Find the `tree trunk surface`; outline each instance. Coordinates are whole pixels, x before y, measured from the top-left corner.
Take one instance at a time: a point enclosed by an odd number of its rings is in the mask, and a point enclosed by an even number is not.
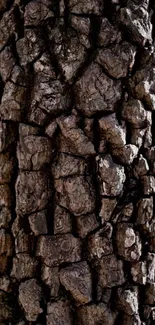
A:
[[[154,47],[155,5],[153,0],[0,0],[0,325],[25,325],[29,324],[48,325],[155,325],[155,211],[154,207],[155,185],[155,57]]]

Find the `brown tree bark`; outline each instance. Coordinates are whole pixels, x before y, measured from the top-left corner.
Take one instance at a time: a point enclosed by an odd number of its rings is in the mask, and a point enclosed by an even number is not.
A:
[[[155,184],[155,75],[154,30],[155,6],[153,1],[142,0],[1,0],[0,5],[0,324],[77,325],[155,325],[155,213],[154,206]]]

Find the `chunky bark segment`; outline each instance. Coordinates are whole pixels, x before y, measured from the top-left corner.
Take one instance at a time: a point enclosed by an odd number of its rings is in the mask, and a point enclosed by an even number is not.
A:
[[[24,66],[34,61],[35,61],[42,51],[43,51],[44,47],[43,41],[36,30],[32,29],[25,29],[24,34],[24,38],[18,40],[17,45],[17,50],[19,57],[21,65]]]
[[[19,169],[22,170],[40,170],[44,165],[49,163],[52,157],[52,150],[50,141],[47,138],[43,137],[36,136],[30,135],[32,136],[27,136],[23,138],[21,135],[17,148],[17,156],[19,163]]]
[[[33,0],[26,5],[24,15],[24,22],[25,26],[39,26],[43,24],[48,22],[54,15],[52,8],[51,1],[47,0],[39,1]],[[53,2],[54,4],[54,1]]]
[[[146,122],[147,116],[145,109],[142,103],[138,100],[133,99],[126,102],[125,101],[123,107],[122,111],[122,115],[123,119],[132,124],[133,126],[133,128],[142,128],[146,126]]]
[[[58,199],[61,205],[66,208],[70,210],[70,212],[77,216],[82,214],[86,214],[92,212],[95,208],[95,195],[93,187],[90,178],[86,178],[83,176],[78,176],[74,177],[69,177],[66,179],[60,179],[55,181],[55,187],[58,193]]]
[[[38,263],[36,259],[26,254],[17,254],[17,257],[13,259],[13,267],[11,272],[11,276],[16,278],[16,279],[20,280],[24,278],[31,278],[35,276],[37,269]]]
[[[100,224],[98,220],[97,219],[95,214],[87,214],[89,215],[77,216],[76,221],[76,230],[79,236],[79,237],[84,238],[91,232],[98,228]]]
[[[69,0],[69,8],[70,12],[77,14],[94,14],[98,15],[102,13],[103,7],[103,1],[99,0],[91,0],[87,1],[83,0],[78,1],[76,0]]]
[[[64,111],[68,109],[70,105],[70,95],[65,86],[61,81],[59,76],[57,76],[51,64],[50,58],[45,52],[41,57],[41,58],[36,61],[34,65],[34,82],[33,95],[29,112],[29,120],[38,124],[42,124],[33,118],[34,111],[40,115],[38,109],[44,112],[57,115],[56,114]],[[42,117],[37,117],[40,118]]]
[[[106,324],[108,322],[109,325],[114,325],[114,323],[116,319],[117,314],[111,311],[107,305],[108,304],[100,303],[96,305],[94,304],[90,305],[81,307],[78,309],[78,314],[77,312],[79,323],[82,325],[86,324],[91,325],[93,325],[101,323],[101,322]]]
[[[32,280],[28,280],[20,284],[19,289],[19,299],[25,311],[26,315],[26,319],[29,321],[36,321],[39,314],[43,312],[42,308],[40,308],[40,305],[42,297],[42,293],[40,285],[39,285],[35,279],[30,279]]]
[[[81,305],[89,303],[92,299],[92,284],[91,275],[89,267],[86,262],[81,262],[79,263],[75,263],[68,267],[60,271],[60,280],[62,284],[72,295],[77,305]]]
[[[0,215],[0,227],[5,228],[9,228],[11,219],[12,218],[11,213],[11,209],[9,207],[1,206]]]
[[[60,19],[59,23],[53,30],[49,29],[49,37],[51,41],[51,46],[57,59],[59,63],[60,68],[67,81],[71,82],[75,76],[79,69],[85,62],[87,56],[87,52],[91,45],[89,40],[90,36],[90,19],[86,17],[84,18],[73,16],[70,20],[70,27],[66,28],[65,24],[64,19]]]
[[[102,20],[99,33],[98,40],[98,44],[99,46],[103,46],[105,47],[113,43],[119,43],[122,39],[121,31],[115,26],[114,26],[109,22],[107,18],[103,17]]]
[[[124,168],[121,166],[114,163],[110,155],[106,155],[104,158],[98,157],[97,158],[98,167],[99,171],[99,177],[101,185],[100,186],[100,191],[102,195],[109,196],[117,196],[121,193],[123,189],[123,185],[125,181],[126,176],[125,178]]]
[[[102,203],[100,213],[100,215],[103,225],[105,221],[106,222],[110,221],[110,219],[115,208],[117,203],[116,199],[110,198],[111,199],[107,198],[102,198]]]
[[[58,205],[57,205],[54,212],[54,234],[60,234],[67,233],[72,231],[72,223],[71,214],[63,208]]]
[[[124,273],[123,268],[123,263],[121,260],[117,260],[117,258],[113,254],[111,255],[102,257],[98,262],[98,266],[96,269],[96,271],[98,275],[98,284],[102,287],[108,288],[107,287],[111,288],[113,287],[122,285],[125,281]]]
[[[10,183],[13,175],[15,164],[15,160],[13,156],[12,157],[9,151],[8,152],[2,153],[0,153],[0,167],[1,165],[0,174],[0,184]]]
[[[11,208],[12,202],[12,193],[10,188],[9,185],[5,184],[1,185],[0,186],[0,194],[1,192],[0,201],[0,206],[4,207]]]
[[[147,66],[143,67],[137,71],[136,72],[133,78],[133,92],[136,98],[144,102],[149,108],[150,109],[154,110],[155,104],[155,97],[153,89],[154,89],[154,63],[155,65],[154,58],[154,54],[153,52],[152,59]]]
[[[145,285],[147,281],[147,267],[146,262],[141,262],[141,261],[136,263],[131,267],[131,271],[132,277],[134,282],[138,284]]]
[[[0,232],[0,255],[6,254],[4,255],[8,256],[12,256],[13,254],[13,244],[11,235],[7,233],[6,232],[5,230],[1,229]]]
[[[76,153],[78,155],[84,156],[88,155],[92,155],[96,153],[95,152],[94,146],[81,129],[77,127],[79,126],[77,124],[78,120],[74,116],[73,116],[66,117],[61,117],[58,121],[61,131],[63,135],[71,144],[71,146],[75,147]]]
[[[132,224],[122,223],[123,224],[118,224],[117,228],[116,237],[116,244],[118,253],[124,260],[129,261],[138,261],[142,253],[142,245],[139,233],[134,231],[133,226]]]
[[[17,32],[17,23],[15,13],[15,7],[13,6],[10,10],[10,11],[5,12],[1,20],[0,21],[0,51],[2,50],[12,36],[13,38]]]
[[[142,176],[146,175],[149,170],[149,166],[147,161],[141,154],[135,163],[134,168],[134,173],[135,177],[140,178]]]
[[[118,45],[113,45],[108,49],[100,49],[97,56],[96,61],[97,63],[101,65],[112,78],[116,78],[117,79],[121,78],[126,77],[128,73],[132,71],[132,68],[134,64],[134,60],[136,52],[136,51],[135,47],[130,44],[124,41],[121,45],[117,44]]]
[[[130,289],[121,289],[123,288],[117,289],[117,303],[118,309],[122,310],[123,312],[125,309],[126,314],[130,315],[137,314],[138,314],[138,289],[137,287],[133,287]]]
[[[150,195],[154,193],[155,193],[155,176],[150,175],[148,176],[144,176],[140,179],[142,179],[143,191],[144,195]]]
[[[142,232],[147,236],[151,236],[153,237],[155,233],[155,223],[153,209],[153,197],[149,197],[151,198],[146,198],[138,201],[137,206],[137,217],[136,222],[139,226],[141,231]]]
[[[107,223],[106,225],[94,234],[90,235],[88,238],[88,254],[90,257],[90,259],[94,259],[98,258],[99,259],[104,256],[107,255],[109,255],[113,253],[112,238],[112,229],[111,225]]]
[[[145,301],[145,303],[150,305],[154,305],[155,301],[155,284],[150,284],[146,286]]]
[[[17,179],[16,186],[17,203],[16,208],[16,212],[22,215],[31,213],[36,211],[45,208],[48,202],[49,194],[48,181],[46,175],[41,171],[37,171],[31,172],[33,171],[29,172],[20,172],[20,173]]]
[[[131,316],[128,315],[123,313],[120,319],[122,325],[136,325],[134,324],[139,325],[143,324],[142,323],[140,318],[139,315],[135,315]]]
[[[32,231],[36,236],[42,234],[46,234],[48,233],[47,220],[47,210],[43,210],[38,212],[37,212],[33,214],[33,213],[30,215],[28,219],[29,219],[29,224]]]
[[[18,66],[15,66],[12,71],[11,75],[9,76],[8,74],[8,79],[10,80],[6,82],[1,103],[0,108],[1,113],[0,114],[2,119],[7,120],[9,120],[17,122],[21,121],[23,114],[24,116],[25,103],[27,87],[27,83],[26,76],[22,69]],[[6,71],[5,67],[3,71]],[[5,62],[7,63],[9,67],[9,63]]]
[[[122,164],[125,165],[131,165],[136,157],[137,157],[138,153],[138,147],[132,144],[128,144],[121,148],[112,148],[111,152],[115,159],[116,157],[117,159],[117,161]]]
[[[59,300],[56,302],[49,302],[47,306],[47,325],[52,325],[50,324],[57,325],[63,325],[61,324],[67,325],[71,325],[72,323],[73,318],[71,305],[69,301],[59,301]]]
[[[83,175],[85,172],[86,168],[86,164],[85,160],[78,157],[71,156],[64,153],[60,153],[56,159],[56,161],[52,164],[52,168],[53,176],[57,179],[63,177],[71,176],[76,175]],[[75,141],[74,144],[75,146]],[[88,151],[88,148],[87,149]]]
[[[47,236],[40,236],[38,240],[36,253],[37,255],[42,257],[44,263],[49,266],[56,266],[62,263],[72,262],[76,262],[81,260],[81,243],[80,239],[74,237],[73,235],[69,234],[63,234],[65,235]]]
[[[74,89],[75,89],[76,96],[75,98],[77,109],[85,115],[90,116],[94,115],[95,113],[99,113],[107,111],[111,112],[114,111],[114,106],[118,100],[120,100],[122,92],[121,85],[120,81],[113,80],[108,77],[102,71],[101,67],[93,62],[80,79],[76,84]]]
[[[0,66],[1,76],[4,82],[6,82],[11,77],[12,71],[15,65],[15,60],[13,54],[13,53],[10,46],[6,46],[2,52],[0,54]]]
[[[117,118],[115,113],[112,114],[107,116],[100,119],[99,121],[99,125],[100,129],[101,137],[103,136],[110,145],[114,148],[122,148],[126,143],[126,130],[125,125],[121,126],[118,122]]]
[[[152,27],[149,15],[150,14],[146,11],[148,10],[149,2],[148,0],[141,1],[141,6],[139,6],[139,3],[135,1],[128,0],[127,3],[127,7],[123,8],[120,9],[120,21],[126,29],[129,34],[133,39],[133,40],[141,45],[145,45],[146,42],[152,42]]]

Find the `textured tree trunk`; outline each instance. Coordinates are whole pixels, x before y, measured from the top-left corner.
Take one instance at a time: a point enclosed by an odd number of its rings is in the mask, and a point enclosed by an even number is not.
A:
[[[144,0],[0,0],[0,324],[77,325],[155,325],[155,213],[154,206],[155,184],[155,75],[154,32],[155,6],[153,1]]]

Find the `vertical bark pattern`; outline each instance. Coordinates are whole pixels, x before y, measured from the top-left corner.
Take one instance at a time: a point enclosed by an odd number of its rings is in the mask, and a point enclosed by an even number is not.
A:
[[[155,185],[155,71],[154,30],[155,7],[154,1],[142,0],[0,0],[0,7],[0,324],[19,325],[151,325],[155,324],[155,211],[154,207]]]

